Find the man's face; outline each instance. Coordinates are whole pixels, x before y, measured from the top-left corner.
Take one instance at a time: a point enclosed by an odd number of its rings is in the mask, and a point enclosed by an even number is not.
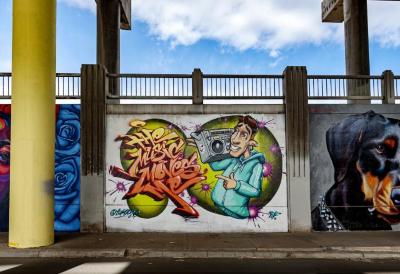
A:
[[[249,143],[251,139],[251,130],[249,126],[242,123],[239,123],[235,128],[235,130],[231,137],[230,155],[233,157],[240,157],[246,150],[249,145]]]

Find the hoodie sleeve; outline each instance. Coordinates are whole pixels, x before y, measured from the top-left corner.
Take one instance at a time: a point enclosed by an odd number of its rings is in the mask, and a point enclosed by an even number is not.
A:
[[[251,198],[260,196],[259,195],[261,190],[262,172],[262,165],[260,162],[253,167],[253,171],[251,176],[249,180],[249,182],[246,182],[241,180],[237,181],[237,184],[235,190],[240,194]]]
[[[211,162],[209,163],[211,168],[215,171],[218,171],[227,169],[230,164],[232,160],[231,158],[230,158],[219,161]]]

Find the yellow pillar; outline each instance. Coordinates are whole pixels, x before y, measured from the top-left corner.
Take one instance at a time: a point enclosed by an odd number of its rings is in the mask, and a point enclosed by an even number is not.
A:
[[[11,133],[10,213],[9,236],[9,247],[26,248],[50,245],[54,242],[54,203],[53,192],[54,170],[55,122],[55,111],[56,19],[56,0],[13,0],[12,94]]]

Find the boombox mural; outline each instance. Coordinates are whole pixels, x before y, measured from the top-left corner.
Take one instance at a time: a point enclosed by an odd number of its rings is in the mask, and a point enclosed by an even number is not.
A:
[[[80,227],[80,105],[57,105],[56,110],[56,133],[55,156],[55,180],[54,184],[55,221],[54,227],[56,231],[79,231]],[[7,231],[9,219],[9,196],[10,184],[9,180],[10,164],[10,153],[11,105],[0,105],[0,206],[0,231]]]
[[[389,230],[400,221],[400,152],[399,148],[400,134],[400,121],[370,111],[363,114],[351,115],[341,119],[326,131],[326,145],[333,167],[334,173],[332,178],[327,180],[330,184],[323,190],[320,185],[326,180],[322,180],[322,171],[325,167],[332,169],[330,165],[323,165],[325,156],[322,149],[311,153],[316,165],[312,170],[312,188],[315,196],[320,196],[318,203],[312,211],[313,228],[317,230],[332,231],[357,230]],[[316,122],[321,123],[321,119],[316,118]],[[310,127],[313,128],[313,120]],[[313,145],[317,145],[317,140]]]
[[[282,150],[284,146],[284,116],[252,115],[208,116],[174,115],[158,117],[142,115],[133,116],[123,115],[108,116],[107,139],[107,162],[108,172],[106,180],[106,219],[108,231],[263,231],[287,231],[286,181],[283,170],[285,165]]]

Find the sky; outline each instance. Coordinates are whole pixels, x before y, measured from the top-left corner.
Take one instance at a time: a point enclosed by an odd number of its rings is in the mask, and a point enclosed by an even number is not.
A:
[[[249,74],[281,74],[286,66],[301,65],[306,66],[309,74],[345,74],[343,24],[321,23],[321,12],[319,0],[184,0],[132,0],[132,13],[133,27],[131,31],[121,31],[121,72],[130,73],[191,73],[194,68],[200,68],[204,73]],[[96,62],[96,17],[94,0],[57,0],[57,72],[79,72],[81,64],[92,64]],[[390,68],[395,74],[400,75],[400,21],[398,17],[400,13],[400,1],[369,1],[369,29],[371,74],[378,75]],[[0,72],[11,71],[12,36],[12,0],[0,0]]]

